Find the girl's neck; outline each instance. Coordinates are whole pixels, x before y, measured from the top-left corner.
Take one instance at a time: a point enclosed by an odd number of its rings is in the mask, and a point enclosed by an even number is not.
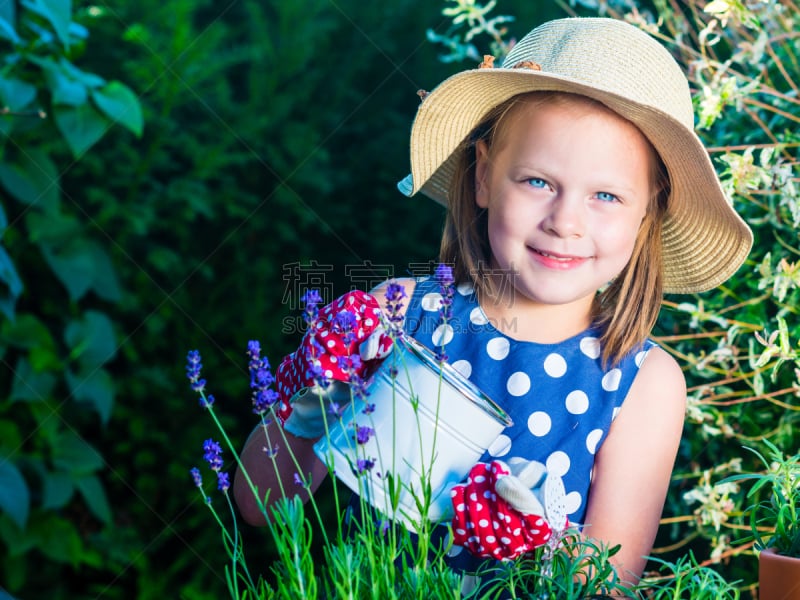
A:
[[[588,328],[591,323],[591,298],[578,302],[561,305],[551,305],[534,302],[517,294],[512,297],[492,296],[483,292],[478,298],[481,309],[495,328],[515,340],[547,344],[557,343],[575,336]]]

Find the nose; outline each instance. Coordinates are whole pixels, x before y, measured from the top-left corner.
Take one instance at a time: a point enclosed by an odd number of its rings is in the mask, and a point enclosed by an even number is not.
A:
[[[564,194],[557,194],[552,199],[549,206],[549,211],[543,222],[543,229],[553,235],[560,238],[578,238],[584,235],[586,223],[586,206],[582,199]]]

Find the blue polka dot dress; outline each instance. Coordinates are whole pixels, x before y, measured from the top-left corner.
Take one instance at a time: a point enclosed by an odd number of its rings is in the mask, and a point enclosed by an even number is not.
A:
[[[541,462],[550,471],[561,476],[565,485],[567,512],[571,523],[583,524],[595,455],[606,437],[612,421],[621,407],[646,354],[655,344],[649,340],[639,349],[626,356],[613,368],[603,369],[597,331],[591,328],[557,344],[541,344],[515,340],[494,327],[480,307],[471,284],[458,286],[453,298],[452,317],[444,328],[439,322],[440,291],[437,282],[431,278],[420,278],[409,302],[404,324],[406,332],[431,349],[443,344],[450,364],[473,382],[509,414],[515,425],[504,430],[480,460],[485,463],[495,459],[507,461],[515,457]]]

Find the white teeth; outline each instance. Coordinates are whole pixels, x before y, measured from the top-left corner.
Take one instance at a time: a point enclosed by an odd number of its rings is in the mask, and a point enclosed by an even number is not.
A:
[[[571,258],[567,257],[559,257],[555,256],[543,251],[538,251],[540,254],[544,256],[555,260],[562,261],[568,261],[572,260]]]

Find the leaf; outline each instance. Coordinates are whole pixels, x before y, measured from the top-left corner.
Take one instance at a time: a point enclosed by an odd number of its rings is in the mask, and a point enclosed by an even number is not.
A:
[[[0,311],[8,320],[14,320],[16,303],[23,290],[23,285],[12,260],[4,248],[0,245],[0,283],[3,284],[0,288]]]
[[[9,344],[15,347],[29,350],[34,348],[43,346],[49,348],[55,348],[55,343],[47,327],[36,317],[30,314],[21,314],[12,322],[4,322],[0,333],[0,339]]]
[[[67,563],[76,566],[80,564],[83,551],[83,545],[80,536],[72,523],[61,517],[57,517],[38,527],[41,540],[39,548],[44,555],[56,562]]]
[[[8,458],[0,459],[0,511],[5,512],[20,529],[25,529],[30,509],[30,499],[28,486],[18,469]]]
[[[50,80],[51,88],[51,96],[53,105],[78,106],[85,105],[88,100],[88,93],[85,87],[80,83],[65,77],[63,74],[59,73]]]
[[[66,327],[64,337],[71,350],[71,358],[78,358],[85,368],[95,368],[107,362],[113,358],[117,350],[116,337],[114,333],[112,323],[108,316],[102,312],[89,310],[84,313],[82,321],[73,320]]]
[[[115,270],[112,262],[106,250],[100,245],[93,242],[89,242],[94,268],[94,272],[92,282],[92,289],[99,297],[110,302],[116,302],[120,300],[122,295],[121,287]]]
[[[42,245],[42,251],[45,259],[52,271],[66,288],[71,300],[75,301],[81,299],[90,289],[94,281],[93,258],[91,248],[86,240],[78,238],[64,247],[56,248],[51,245]]]
[[[71,430],[62,430],[53,446],[53,462],[55,466],[74,475],[89,475],[101,468],[104,464],[102,457],[92,446],[76,433]]]
[[[141,106],[137,97],[128,87],[117,81],[112,81],[100,90],[92,90],[92,98],[103,113],[114,121],[125,127],[137,136],[141,136],[144,124]]]
[[[69,474],[62,471],[43,473],[42,508],[46,510],[59,509],[65,506],[73,496],[75,487],[73,484],[73,479]]]
[[[46,19],[52,26],[62,44],[67,48],[69,47],[69,31],[72,11],[71,0],[22,0],[22,6],[38,14]]]
[[[48,213],[54,211],[58,206],[60,200],[59,179],[58,172],[55,165],[46,153],[31,148],[20,154],[13,159],[6,157],[0,164],[0,184],[17,200],[27,205],[35,206]]]
[[[64,137],[74,157],[79,158],[104,135],[111,126],[111,122],[88,103],[78,106],[71,107],[65,106],[55,106],[53,110],[53,117],[58,128]]]
[[[36,99],[37,91],[35,86],[19,79],[0,77],[0,103],[12,111],[19,111],[25,108]]]
[[[20,44],[21,40],[15,30],[13,26],[4,18],[0,18],[0,39],[5,39],[11,42],[15,45]]]
[[[97,476],[91,475],[78,478],[74,480],[75,485],[83,496],[91,513],[103,523],[107,525],[111,523],[111,509],[104,489]]]
[[[80,377],[67,370],[65,377],[71,393],[76,401],[87,403],[98,413],[102,423],[106,425],[110,419],[114,396],[114,389],[112,377],[105,369],[93,369],[89,374]]]
[[[27,359],[21,357],[17,363],[14,371],[12,385],[9,400],[16,401],[40,402],[49,398],[56,383],[56,378],[52,373],[44,372],[36,372],[31,366]]]

